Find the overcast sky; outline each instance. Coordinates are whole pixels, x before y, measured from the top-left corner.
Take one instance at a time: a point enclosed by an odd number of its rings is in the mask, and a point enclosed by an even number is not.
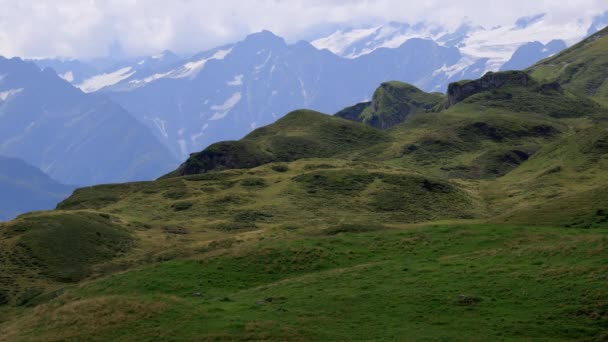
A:
[[[290,41],[309,38],[336,25],[359,26],[393,21],[412,22],[426,21],[454,27],[466,20],[489,27],[511,23],[519,17],[544,12],[548,13],[547,19],[557,22],[587,19],[608,10],[608,0],[374,0],[153,0],[0,0],[0,54],[6,56],[41,57],[49,56],[90,57],[107,55],[109,46],[117,40],[128,55],[151,54],[166,49],[184,53],[202,50],[243,38],[246,34],[264,29],[270,30]]]

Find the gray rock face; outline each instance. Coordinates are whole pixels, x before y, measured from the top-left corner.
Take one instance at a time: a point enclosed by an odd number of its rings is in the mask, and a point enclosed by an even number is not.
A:
[[[508,83],[517,84],[525,86],[530,82],[530,78],[527,73],[520,71],[513,71],[509,72],[499,72],[497,73],[489,72],[478,80],[470,81],[466,81],[450,84],[448,88],[448,102],[447,107],[454,105],[470,96],[482,92],[498,88]]]

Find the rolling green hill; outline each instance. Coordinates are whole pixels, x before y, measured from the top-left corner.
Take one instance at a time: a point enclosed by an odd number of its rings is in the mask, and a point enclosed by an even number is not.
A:
[[[386,142],[390,139],[386,134],[372,128],[309,110],[300,110],[289,113],[273,124],[257,129],[241,140],[216,143],[199,153],[192,154],[189,159],[175,171],[166,176],[178,176],[227,169],[255,167],[264,164],[277,161],[287,162],[303,158],[340,156],[355,151],[380,143]]]
[[[527,71],[489,73],[479,79],[450,84],[447,96],[423,93],[411,86],[395,82],[385,83],[375,92],[373,102],[355,105],[333,116],[305,110],[296,111],[238,141],[221,142],[191,156],[177,170],[156,181],[95,186],[78,189],[53,211],[30,213],[0,226],[0,341],[31,340],[390,340],[606,340],[608,328],[608,229],[608,110],[603,105],[601,92],[581,92],[589,73],[571,73],[567,82],[542,70],[550,60],[595,65],[606,63],[605,30]]]
[[[409,116],[413,114],[429,112],[442,103],[446,97],[442,94],[438,93],[427,93],[411,85],[401,82],[393,81],[383,83],[375,92],[371,102],[365,102],[346,108],[335,114],[335,116],[350,120],[364,123],[376,128],[385,129],[392,127],[404,121]]]
[[[561,53],[557,55],[544,60],[531,67],[529,70],[532,76],[540,80],[556,81],[564,87],[576,93],[586,95],[603,104],[608,106],[608,26],[602,30],[584,40]]]

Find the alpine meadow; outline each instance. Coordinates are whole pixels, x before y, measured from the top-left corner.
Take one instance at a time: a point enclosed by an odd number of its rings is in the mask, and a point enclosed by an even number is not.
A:
[[[28,164],[12,172],[26,178],[28,171],[42,180],[30,187],[0,172],[0,188],[33,200],[60,201],[54,210],[32,211],[0,224],[0,341],[503,341],[608,341],[608,26],[520,70],[497,70],[480,73],[470,80],[441,79],[446,88],[417,86],[394,79],[375,84],[376,90],[333,114],[300,108],[280,115],[272,123],[252,130],[239,140],[217,141],[171,165],[179,144],[163,145],[143,122],[120,113],[157,104],[152,84],[131,93],[86,94],[64,82],[79,99],[75,106],[99,120],[87,136],[80,128],[90,116],[62,117],[61,124],[49,123],[55,130],[63,124],[79,132],[78,141],[97,139],[104,144],[121,138],[123,150],[106,144],[98,154],[76,149],[72,134],[61,138],[67,162],[47,165],[56,175],[67,174],[85,188],[60,184]],[[157,180],[140,181],[135,177],[111,184],[91,185],[90,179],[108,180],[103,170],[124,175],[143,168],[147,174],[158,170]],[[352,70],[374,64],[354,45],[339,51],[357,55],[335,58]],[[67,168],[86,155],[87,160],[103,157],[105,168],[82,167],[87,177],[73,175]],[[75,113],[75,107],[52,107],[50,98],[40,116]],[[119,125],[99,113],[126,122],[115,134],[95,128]],[[134,104],[143,93],[154,98],[144,105]],[[306,47],[290,46],[285,61]],[[0,101],[0,118],[14,108]],[[394,53],[381,46],[373,56]],[[47,85],[32,79],[44,94]],[[335,87],[336,95],[354,86]],[[14,216],[18,213],[8,206],[4,211]],[[209,60],[209,69],[222,60]]]

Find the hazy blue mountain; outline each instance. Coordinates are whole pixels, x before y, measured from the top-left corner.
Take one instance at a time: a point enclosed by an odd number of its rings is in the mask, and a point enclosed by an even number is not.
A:
[[[52,179],[41,171],[34,167],[19,159],[0,156],[0,220],[6,220],[11,219],[22,213],[37,210],[47,210],[55,208],[56,204],[70,195],[75,187],[62,184]]]
[[[510,60],[501,67],[500,70],[521,70],[531,66],[540,60],[553,55],[561,51],[567,47],[566,43],[561,40],[553,40],[546,44],[537,41],[525,44],[518,48],[513,55]]]
[[[540,13],[534,15],[526,16],[518,18],[515,23],[515,29],[524,29],[542,20],[546,15],[546,13]]]
[[[71,83],[78,84],[91,77],[100,73],[102,71],[93,64],[74,59],[52,58],[48,58],[44,59],[31,60],[42,69],[51,68],[62,78]]]
[[[548,23],[543,14],[519,19],[510,26],[488,28],[465,23],[453,29],[424,23],[410,24],[392,22],[385,25],[350,29],[342,28],[309,43],[288,44],[281,38],[267,31],[251,35],[242,41],[198,53],[191,57],[181,58],[168,51],[152,57],[131,59],[108,66],[96,74],[72,83],[86,92],[103,93],[147,126],[171,151],[176,158],[182,159],[216,141],[240,138],[255,128],[272,122],[284,113],[300,108],[309,108],[331,114],[354,102],[367,101],[379,83],[394,80],[406,81],[426,91],[445,91],[448,83],[464,79],[475,79],[490,71],[497,71],[503,68],[524,68],[564,48],[563,41],[555,40],[545,44],[533,42],[532,37],[540,36],[539,41],[546,42]],[[580,33],[578,28],[573,31],[557,30],[554,35],[565,39]]]
[[[53,178],[63,183],[82,185],[132,180],[152,179],[175,166],[175,160],[169,152],[151,133],[148,129],[120,106],[101,95],[84,93],[59,77],[52,69],[41,70],[34,64],[17,58],[7,59],[0,57],[0,154],[20,158],[42,170]]]
[[[484,71],[484,67],[460,68],[457,64],[462,57],[457,48],[441,46],[430,40],[412,38],[394,49],[383,48],[353,59],[340,57],[326,50],[320,50],[304,41],[289,45],[281,38],[266,30],[249,36],[243,41],[201,53],[179,63],[158,69],[154,74],[141,75],[135,74],[101,90],[154,130],[159,138],[169,146],[176,156],[182,158],[216,141],[240,138],[255,128],[271,123],[283,114],[299,108],[309,108],[328,113],[333,113],[352,103],[366,100],[380,83],[396,79],[414,84],[425,90],[444,90],[449,82],[461,77],[476,78]]]
[[[81,61],[82,60],[55,58],[39,59],[31,60],[42,69],[49,68],[54,69],[59,76],[86,92],[94,92],[104,87],[112,85],[119,82],[124,78],[133,76],[143,78],[168,65],[178,62],[182,58],[168,50],[166,50],[156,55],[132,58],[115,59],[117,57],[109,57],[97,58]]]
[[[608,11],[607,11],[602,14],[595,16],[589,28],[588,27],[587,35],[591,35],[599,31],[605,27],[608,26]]]

